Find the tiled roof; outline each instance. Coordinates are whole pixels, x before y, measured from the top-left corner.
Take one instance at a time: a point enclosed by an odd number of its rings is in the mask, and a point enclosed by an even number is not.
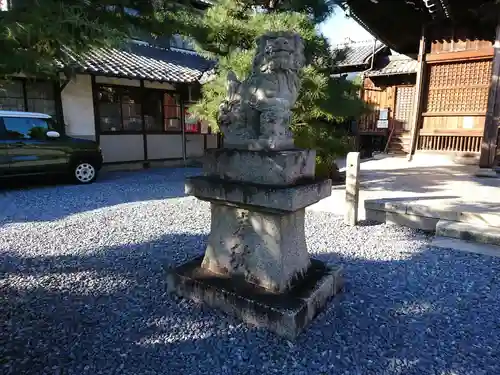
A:
[[[373,42],[360,42],[354,43],[339,44],[335,46],[333,51],[334,55],[338,60],[338,66],[341,67],[352,66],[356,66],[363,65],[368,63],[372,55],[373,51]],[[375,53],[379,52],[386,47],[383,43],[377,41],[375,45]]]
[[[391,75],[416,73],[417,69],[418,62],[416,60],[409,58],[400,58],[402,57],[393,58],[393,56],[390,56],[387,65],[379,69],[370,71],[365,74],[368,76],[374,76]]]
[[[175,49],[164,49],[145,44],[131,42],[124,49],[110,48],[104,48],[96,49],[79,56],[68,54],[76,67],[90,73],[134,79],[144,79],[152,81],[186,83],[198,81],[205,71],[212,69],[215,63],[206,59],[194,52]]]

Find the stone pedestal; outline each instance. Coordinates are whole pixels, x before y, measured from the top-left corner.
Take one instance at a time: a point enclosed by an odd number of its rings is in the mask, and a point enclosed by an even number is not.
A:
[[[309,258],[305,237],[304,226],[305,208],[331,194],[331,180],[314,180],[315,152],[310,150],[258,151],[231,149],[207,151],[204,166],[205,175],[188,178],[186,184],[186,193],[211,203],[211,230],[204,256],[169,272],[168,289],[184,297],[200,300],[241,318],[246,322],[262,326],[289,338],[294,338],[341,287],[341,270],[329,268],[320,262]]]
[[[245,281],[249,282],[273,292],[285,292],[294,279],[302,277],[310,264],[305,241],[304,228],[304,209],[294,212],[280,214],[212,203],[211,208],[212,215],[211,230],[202,266],[212,272],[242,277]]]

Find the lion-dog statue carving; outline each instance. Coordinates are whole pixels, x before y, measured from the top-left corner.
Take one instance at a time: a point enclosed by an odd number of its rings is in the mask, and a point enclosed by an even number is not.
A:
[[[254,150],[286,150],[294,147],[293,138],[290,131],[291,111],[297,99],[300,87],[300,80],[299,73],[305,62],[304,53],[304,44],[300,35],[292,32],[268,32],[257,39],[257,51],[253,61],[253,66],[250,76],[241,83],[233,72],[229,72],[227,79],[227,97],[220,106],[218,120],[219,126],[224,134],[224,144],[226,148],[236,148]]]

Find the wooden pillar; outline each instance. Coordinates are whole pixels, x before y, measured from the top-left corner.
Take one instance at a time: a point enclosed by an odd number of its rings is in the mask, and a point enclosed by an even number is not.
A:
[[[425,61],[426,46],[425,27],[422,26],[421,36],[419,45],[418,60],[415,95],[414,107],[412,113],[411,124],[411,139],[410,148],[408,156],[408,161],[411,161],[417,145],[420,126],[420,122],[423,102],[425,83],[425,70],[426,66]]]
[[[497,144],[497,134],[500,117],[500,87],[499,89],[500,81],[500,19],[496,28],[496,35],[494,47],[494,55],[492,67],[492,72],[488,99],[488,103],[481,147],[480,160],[479,164],[481,168],[492,168],[495,161]]]
[[[145,115],[144,106],[145,102],[147,99],[146,95],[146,91],[144,83],[144,80],[140,80],[140,86],[141,108],[141,114],[142,130],[141,128],[143,139],[143,157],[145,162],[149,161],[148,160],[148,154],[147,135],[147,131]],[[146,167],[146,162],[145,165]]]
[[[94,114],[94,122],[95,136],[95,140],[98,144],[100,141],[101,126],[100,121],[100,112],[98,96],[98,86],[96,82],[96,77],[95,75],[91,75],[91,81],[92,95]]]
[[[354,150],[358,152],[362,150],[360,146],[361,142],[360,129],[360,121],[361,117],[359,115],[356,119],[356,126],[354,136]],[[365,72],[361,73],[361,83],[360,88],[358,94],[359,100],[363,101],[364,92],[365,78]]]

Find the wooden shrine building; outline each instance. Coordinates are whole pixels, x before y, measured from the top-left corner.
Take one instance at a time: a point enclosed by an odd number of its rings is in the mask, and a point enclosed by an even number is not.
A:
[[[400,153],[408,151],[410,138],[409,131],[414,100],[417,65],[417,61],[407,56],[397,53],[379,41],[375,40],[366,42],[343,43],[334,47],[334,54],[338,61],[336,74],[348,75],[355,73],[361,78],[361,85],[360,96],[371,108],[370,112],[357,120],[354,132],[356,136],[358,148],[365,155],[370,155],[374,151],[389,151],[395,153]]]
[[[480,155],[480,167],[491,168],[497,163],[498,135],[500,112],[500,93],[498,77],[500,73],[500,44],[499,7],[494,0],[345,0],[344,4],[353,18],[391,49],[417,60],[414,87],[410,81],[407,86],[400,85],[400,96],[414,97],[405,101],[405,109],[397,109],[397,90],[393,100],[392,112],[389,104],[375,115],[384,120],[387,115],[390,128],[388,134],[392,137],[400,135],[407,140],[407,149],[410,158],[416,152],[437,152],[470,153]],[[403,125],[398,118],[403,111],[405,117]],[[410,101],[411,109],[407,108]]]

